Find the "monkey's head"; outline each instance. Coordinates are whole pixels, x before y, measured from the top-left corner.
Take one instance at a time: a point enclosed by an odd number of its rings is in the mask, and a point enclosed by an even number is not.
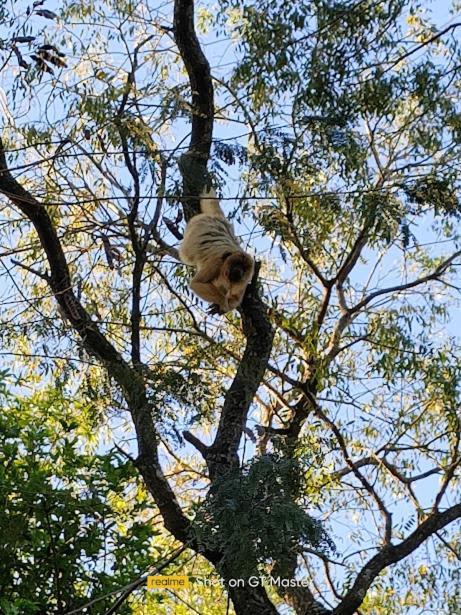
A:
[[[224,262],[224,273],[232,284],[237,284],[241,282],[245,279],[250,280],[252,276],[254,268],[254,262],[252,257],[243,252],[236,252],[227,256]]]

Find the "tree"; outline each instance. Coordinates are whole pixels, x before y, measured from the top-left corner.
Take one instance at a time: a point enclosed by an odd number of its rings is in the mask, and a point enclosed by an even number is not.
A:
[[[127,584],[151,565],[152,557],[151,541],[156,534],[146,491],[131,464],[115,449],[105,454],[80,450],[79,442],[85,432],[84,407],[75,408],[62,392],[53,388],[24,398],[12,398],[2,390],[1,443],[1,556],[2,568],[0,580],[1,591],[0,608],[5,614],[64,612],[87,604],[90,596],[106,595]],[[93,606],[92,612],[104,614],[111,603],[104,599]],[[127,605],[121,612],[131,612]]]
[[[5,57],[7,91],[0,159],[0,192],[4,195],[3,252],[6,293],[3,335],[9,353],[23,357],[23,379],[62,388],[79,400],[92,400],[94,429],[108,423],[118,446],[142,478],[168,534],[215,569],[225,582],[236,613],[274,613],[282,601],[299,613],[394,613],[416,604],[456,612],[460,605],[458,576],[460,500],[456,492],[460,469],[459,342],[454,334],[457,287],[455,272],[461,256],[457,227],[459,215],[460,83],[459,22],[435,26],[417,3],[359,1],[354,4],[290,3],[267,0],[222,2],[214,15],[206,5],[197,13],[200,27],[236,40],[230,69],[209,64],[215,40],[197,38],[193,0],[176,0],[168,9],[128,2],[67,3],[59,16],[38,4],[11,17]],[[210,179],[238,202],[235,219],[248,227],[261,264],[238,313],[210,319],[187,289],[187,270],[178,263],[175,245],[182,223],[199,211],[198,194]],[[231,582],[270,569],[274,578],[307,575],[308,584],[273,588]],[[140,583],[122,588],[113,609],[127,605]],[[114,424],[130,415],[126,436],[118,434]],[[41,32],[39,18],[58,24]],[[442,556],[445,564],[436,570],[429,565]],[[181,459],[173,449],[186,442]]]

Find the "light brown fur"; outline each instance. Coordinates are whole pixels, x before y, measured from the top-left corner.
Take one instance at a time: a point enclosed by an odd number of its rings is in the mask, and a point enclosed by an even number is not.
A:
[[[196,273],[190,284],[191,289],[201,298],[211,304],[210,313],[225,313],[239,306],[242,301],[247,287],[253,277],[254,269],[254,259],[247,253],[243,251],[234,233],[233,227],[225,217],[220,207],[214,191],[203,195],[201,199],[201,213],[193,217],[187,225],[182,243],[179,250],[181,261],[196,266]]]

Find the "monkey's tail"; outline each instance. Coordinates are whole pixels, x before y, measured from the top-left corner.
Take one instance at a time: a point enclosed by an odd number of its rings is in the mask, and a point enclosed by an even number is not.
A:
[[[216,195],[214,188],[208,190],[203,192],[201,196],[200,204],[202,213],[213,216],[225,217],[224,212],[220,209],[219,201]]]

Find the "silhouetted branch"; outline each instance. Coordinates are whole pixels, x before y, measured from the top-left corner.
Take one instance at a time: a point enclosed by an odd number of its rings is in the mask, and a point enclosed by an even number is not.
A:
[[[152,417],[152,406],[148,399],[146,388],[142,375],[125,360],[92,320],[74,291],[71,277],[65,254],[56,230],[45,206],[28,192],[11,174],[8,168],[2,141],[0,139],[0,192],[4,195],[30,220],[36,231],[43,249],[46,254],[50,271],[48,282],[50,288],[59,305],[60,309],[80,337],[87,352],[101,361],[122,391],[132,416],[138,441],[139,453],[136,463],[162,515],[166,528],[179,540],[186,542],[189,538],[189,521],[184,515],[162,471],[158,455],[158,440]]]
[[[433,535],[453,521],[461,517],[461,504],[458,504],[442,512],[432,514],[413,532],[407,538],[397,545],[390,544],[386,545],[361,569],[354,583],[339,605],[332,611],[332,615],[353,615],[364,599],[368,590],[380,572],[385,568],[400,561],[412,553],[428,538]]]

